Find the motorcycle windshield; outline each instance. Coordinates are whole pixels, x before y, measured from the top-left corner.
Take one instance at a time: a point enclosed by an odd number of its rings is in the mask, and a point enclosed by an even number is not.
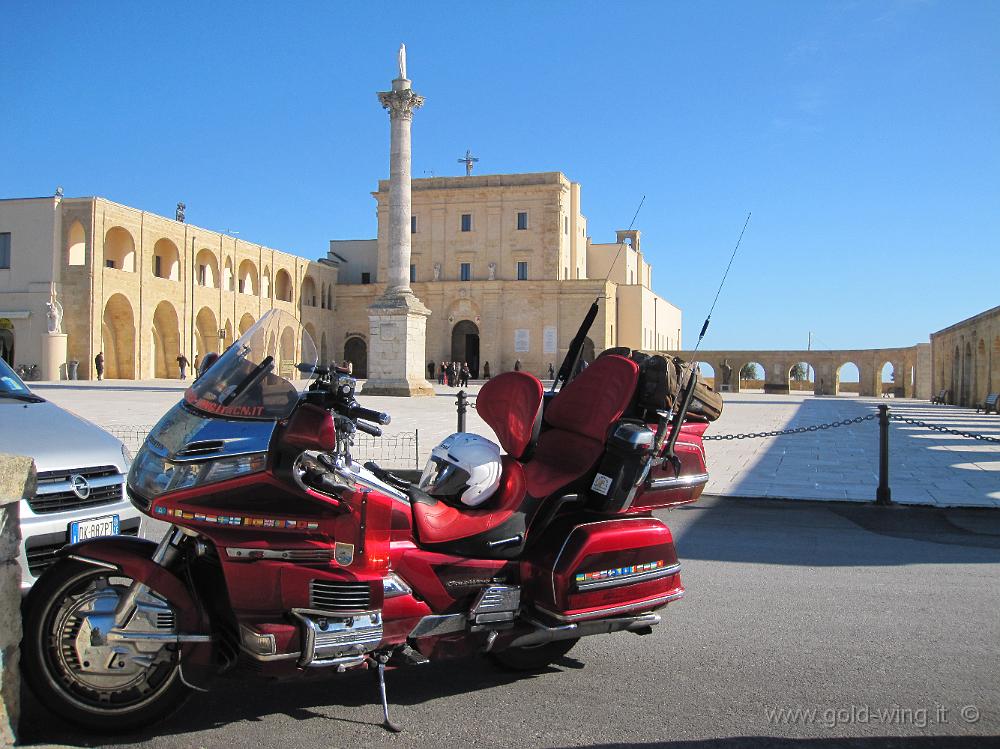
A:
[[[318,361],[317,349],[309,333],[294,316],[281,310],[273,309],[266,313],[233,344],[186,390],[184,398],[189,406],[209,414],[230,418],[277,420],[287,418],[294,409],[300,393],[314,376]]]

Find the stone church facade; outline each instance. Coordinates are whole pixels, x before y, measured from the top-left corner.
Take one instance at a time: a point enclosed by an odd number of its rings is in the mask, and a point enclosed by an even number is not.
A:
[[[589,359],[611,345],[655,350],[681,347],[681,311],[651,291],[652,269],[642,255],[640,231],[619,231],[616,243],[592,243],[580,205],[580,186],[558,172],[412,179],[411,259],[410,284],[417,297],[432,311],[426,330],[426,361],[467,361],[475,376],[483,376],[487,361],[492,374],[512,369],[519,360],[524,369],[545,377],[550,363],[557,368],[592,301],[599,300],[599,313],[588,338],[584,355]],[[387,270],[388,181],[380,181],[377,193],[378,237],[372,240],[331,240],[329,258],[339,269],[334,326],[331,337],[336,357],[353,361],[356,373],[365,374],[370,340],[368,307],[382,291]]]
[[[55,298],[64,310],[61,328],[65,336],[64,357],[51,377],[67,377],[66,362],[77,360],[79,379],[95,379],[94,357],[103,351],[106,378],[137,379],[179,376],[176,358],[182,354],[192,363],[197,355],[221,351],[272,307],[284,309],[301,320],[314,339],[322,359],[327,360],[337,271],[332,264],[310,260],[97,197],[69,198],[58,197],[0,200],[0,235],[6,267],[0,268],[0,353],[16,367],[41,363],[47,338],[46,303]],[[295,351],[294,331],[282,331],[282,347]]]

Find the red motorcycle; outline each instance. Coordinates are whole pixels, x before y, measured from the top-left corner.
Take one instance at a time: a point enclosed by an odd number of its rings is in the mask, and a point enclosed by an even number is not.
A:
[[[701,436],[709,423],[689,413],[697,380],[694,371],[670,411],[650,409],[641,399],[661,386],[643,380],[635,360],[606,354],[571,379],[589,323],[583,324],[560,371],[560,391],[545,393],[539,380],[525,372],[507,372],[485,383],[477,399],[478,413],[493,429],[504,453],[464,471],[455,456],[463,435],[454,435],[437,447],[419,483],[413,484],[370,463],[361,466],[350,454],[356,431],[377,435],[390,418],[355,402],[355,380],[342,370],[318,368],[315,344],[289,314],[272,310],[229,348],[158,423],[133,461],[127,483],[128,497],[146,515],[172,524],[159,544],[131,537],[94,538],[63,548],[59,560],[36,583],[26,603],[24,675],[42,703],[67,720],[101,732],[130,730],[166,716],[194,691],[205,691],[215,675],[238,668],[262,677],[294,677],[372,667],[377,674],[386,727],[390,729],[384,669],[480,652],[507,669],[536,670],[565,655],[581,637],[612,632],[647,634],[660,622],[659,610],[684,594],[671,531],[651,511],[697,500],[708,478]],[[476,483],[476,504],[462,500]]]

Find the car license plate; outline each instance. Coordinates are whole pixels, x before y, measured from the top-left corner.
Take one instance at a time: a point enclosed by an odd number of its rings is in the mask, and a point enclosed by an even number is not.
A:
[[[115,514],[82,521],[77,521],[70,524],[70,543],[74,544],[92,538],[119,534],[119,516]]]

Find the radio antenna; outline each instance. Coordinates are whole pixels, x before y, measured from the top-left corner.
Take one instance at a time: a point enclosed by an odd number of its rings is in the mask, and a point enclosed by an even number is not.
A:
[[[747,217],[731,256],[708,314],[701,329],[697,343],[692,353],[696,353],[709,327],[711,317],[731,267],[741,243],[744,234],[749,222],[752,212],[748,212]]]

